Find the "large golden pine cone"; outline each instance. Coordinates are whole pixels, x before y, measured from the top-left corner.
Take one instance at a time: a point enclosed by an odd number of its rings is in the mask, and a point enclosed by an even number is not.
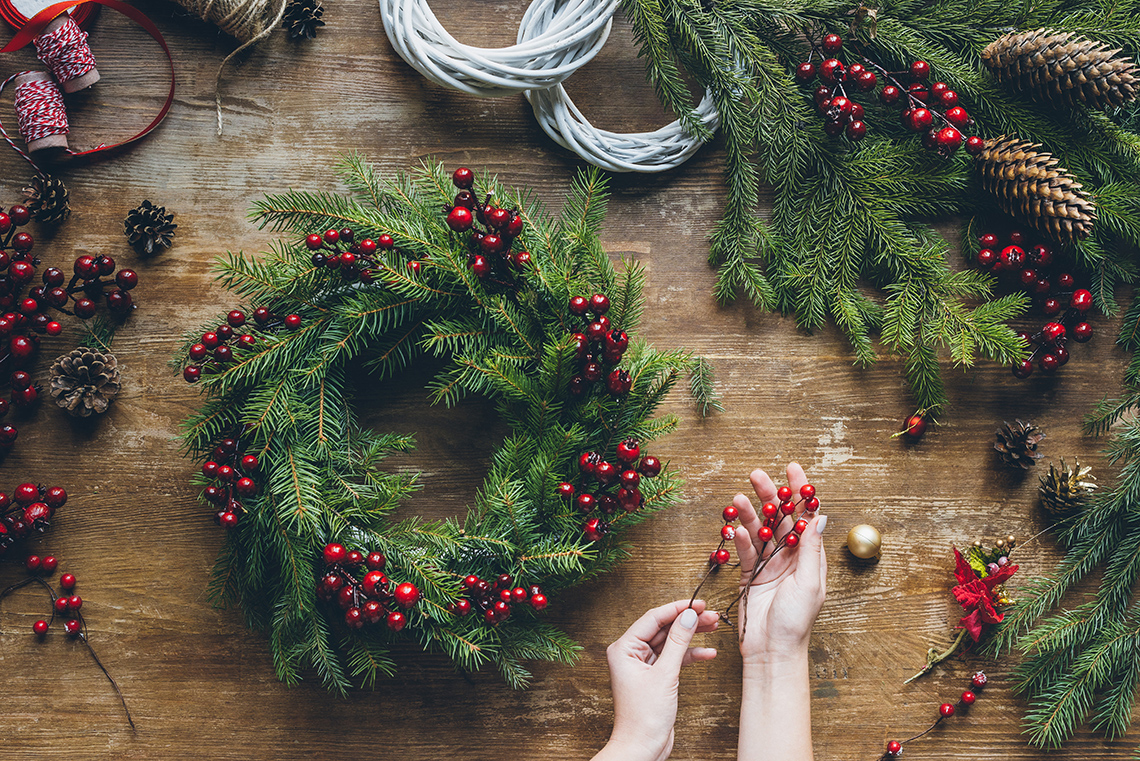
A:
[[[991,43],[982,52],[982,59],[1000,81],[1016,91],[1026,93],[1035,100],[1055,105],[1073,105],[1078,103],[1098,108],[1117,107],[1136,97],[1140,74],[1132,59],[1116,56],[1120,49],[1109,49],[1107,45],[1083,38],[1075,33],[1038,29],[1031,31],[1007,34]]]
[[[1041,145],[1004,135],[986,142],[985,148],[976,158],[985,189],[994,195],[1003,211],[1032,225],[1042,232],[1060,241],[1087,238],[1096,219],[1095,206],[1082,191],[1082,185],[1063,168],[1058,166],[1059,160],[1047,152],[1039,150]]]
[[[115,355],[80,346],[68,354],[57,357],[51,368],[50,393],[58,405],[74,416],[83,417],[105,412],[120,389],[120,373]]]

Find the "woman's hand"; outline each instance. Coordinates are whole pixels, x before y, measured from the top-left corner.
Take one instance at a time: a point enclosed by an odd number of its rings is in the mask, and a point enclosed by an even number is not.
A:
[[[682,666],[715,658],[715,648],[689,647],[695,633],[716,630],[718,621],[717,613],[705,610],[705,601],[695,601],[690,609],[688,600],[679,600],[648,611],[606,650],[611,676],[615,716],[613,732],[607,746],[594,758],[627,761],[661,761],[669,756],[673,745],[679,686],[679,673]]]
[[[792,649],[806,650],[812,626],[821,608],[826,590],[826,559],[822,544],[822,534],[827,518],[820,514],[810,521],[797,548],[782,548],[752,583],[738,613],[741,652],[745,662],[789,655]],[[777,541],[769,541],[766,548],[756,538],[764,522],[747,496],[739,493],[732,502],[740,512],[741,529],[736,532],[735,543],[741,565],[741,589],[748,585],[756,563],[771,555]],[[764,471],[758,469],[751,474],[750,480],[760,504],[777,501],[777,486]],[[797,496],[801,487],[808,482],[803,470],[797,463],[790,463],[787,468],[788,484]],[[782,515],[783,520],[776,530],[777,538],[791,529],[791,520]]]

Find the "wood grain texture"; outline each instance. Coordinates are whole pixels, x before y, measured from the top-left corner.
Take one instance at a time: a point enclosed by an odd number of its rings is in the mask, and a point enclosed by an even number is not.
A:
[[[33,479],[64,485],[73,496],[50,533],[34,546],[79,576],[92,641],[121,685],[139,728],[130,733],[113,694],[82,649],[55,633],[39,644],[29,631],[44,605],[28,590],[4,601],[0,627],[3,757],[89,759],[587,758],[602,745],[611,725],[604,647],[644,608],[690,593],[718,528],[717,516],[755,466],[779,470],[793,457],[805,465],[829,513],[830,593],[812,638],[813,722],[818,760],[875,759],[886,741],[924,728],[941,701],[955,697],[974,667],[986,666],[993,680],[974,709],[907,750],[908,759],[1040,758],[1018,735],[1024,704],[1010,695],[1006,663],[956,659],[910,687],[900,683],[922,663],[927,646],[946,644],[958,614],[950,597],[949,543],[1036,533],[1046,525],[1034,498],[1035,477],[1013,478],[997,469],[989,444],[1002,418],[1029,417],[1047,429],[1046,457],[1082,455],[1107,476],[1095,442],[1080,436],[1079,419],[1097,398],[1116,389],[1125,360],[1111,342],[1112,320],[1097,319],[1095,341],[1072,347],[1073,362],[1055,377],[1015,382],[1005,368],[990,366],[948,373],[953,410],[918,446],[889,438],[911,409],[899,363],[888,358],[868,369],[854,368],[849,348],[833,328],[807,336],[790,318],[714,303],[705,237],[722,210],[721,150],[715,141],[681,169],[659,176],[616,177],[603,237],[611,254],[635,257],[649,272],[644,333],[660,346],[687,346],[712,360],[728,412],[702,420],[679,392],[668,403],[682,427],[653,449],[687,476],[686,503],[637,530],[635,556],[617,572],[553,602],[549,614],[586,648],[578,667],[538,664],[533,688],[511,693],[493,673],[457,676],[442,657],[401,653],[404,668],[377,690],[336,700],[313,682],[288,689],[275,680],[264,638],[245,629],[239,612],[208,607],[203,590],[222,535],[195,500],[175,436],[198,396],[165,365],[182,332],[233,303],[212,281],[208,263],[225,249],[262,250],[273,237],[246,220],[249,203],[264,192],[331,186],[331,166],[342,152],[360,150],[389,172],[433,156],[453,165],[487,166],[509,184],[530,186],[556,209],[579,162],[540,133],[522,97],[483,101],[437,88],[417,76],[388,46],[375,3],[330,0],[318,40],[297,44],[278,33],[224,73],[225,134],[215,136],[213,84],[219,62],[236,44],[169,3],[144,4],[170,41],[178,71],[178,95],[169,119],[150,138],[120,154],[64,171],[76,213],[55,237],[40,236],[37,250],[47,263],[66,267],[79,252],[104,253],[140,271],[139,308],[115,341],[125,388],[107,417],[77,424],[46,403],[22,425],[19,446],[0,466],[0,488]],[[425,487],[400,513],[439,516],[462,514],[502,433],[488,405],[472,400],[451,411],[428,407],[420,374],[360,400],[376,427],[417,433],[419,450],[395,460],[392,467],[423,470]],[[116,14],[103,12],[91,36],[104,81],[70,102],[73,145],[87,147],[128,135],[150,120],[164,93],[163,65],[151,40]],[[704,637],[722,651],[716,661],[685,672],[675,759],[734,756],[740,664],[731,632]],[[629,30],[620,23],[603,53],[568,82],[570,93],[600,127],[644,131],[667,121],[645,80]],[[483,46],[509,43],[524,5],[438,0],[432,6],[462,40]],[[121,220],[144,197],[177,212],[175,248],[143,262],[126,247]],[[876,524],[886,537],[882,562],[860,566],[841,548],[848,527],[861,521]],[[1083,731],[1055,759],[1125,759],[1137,741],[1106,742]],[[1045,573],[1060,555],[1047,536],[1019,552],[1024,575]],[[13,152],[0,152],[5,204],[13,202],[30,171]],[[74,336],[47,343],[39,367],[73,344]],[[10,72],[34,63],[25,50],[3,61]]]

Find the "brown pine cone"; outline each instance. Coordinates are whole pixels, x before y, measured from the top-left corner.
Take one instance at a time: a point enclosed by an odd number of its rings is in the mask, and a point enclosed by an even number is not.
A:
[[[1043,454],[1037,452],[1038,443],[1046,436],[1038,427],[1030,423],[1015,419],[1015,424],[1004,423],[1002,428],[997,429],[994,448],[999,454],[1004,465],[1015,468],[1027,469],[1035,464],[1037,459],[1043,458]]]
[[[120,373],[115,355],[80,346],[68,354],[57,357],[51,368],[50,393],[58,405],[73,416],[84,417],[104,412],[120,390]]]

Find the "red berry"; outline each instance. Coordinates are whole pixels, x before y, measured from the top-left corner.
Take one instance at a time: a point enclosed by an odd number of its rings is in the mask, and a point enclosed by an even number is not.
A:
[[[805,501],[804,505],[804,509],[809,512],[814,512],[818,510],[820,506],[820,502],[818,498],[813,496]]]
[[[912,63],[910,67],[910,74],[913,79],[918,80],[924,80],[928,78],[930,74],[930,67],[928,63],[921,60],[919,60]]]
[[[63,327],[59,322],[53,321],[49,321],[44,328],[47,335],[52,336],[57,336],[61,334]]]
[[[30,572],[35,572],[41,569],[42,559],[36,555],[29,555],[25,561],[25,567]]]
[[[381,552],[370,552],[365,558],[365,566],[370,570],[382,570],[386,565],[386,558]]]
[[[361,240],[358,246],[361,255],[367,257],[373,256],[377,248],[377,243],[372,239],[366,238]]]
[[[779,501],[786,502],[790,500],[793,494],[793,492],[791,488],[787,486],[780,486],[777,491],[777,497]]]
[[[641,476],[636,470],[629,469],[622,472],[619,477],[620,484],[625,488],[630,489],[635,489],[639,488]]]
[[[540,611],[546,608],[548,603],[548,600],[545,594],[540,592],[531,595],[529,600],[530,604],[535,611]]]
[[[323,557],[325,564],[330,566],[344,563],[347,558],[347,551],[345,547],[338,543],[328,543],[323,550]]]
[[[1044,325],[1042,329],[1042,333],[1045,340],[1050,343],[1054,343],[1064,337],[1066,332],[1063,324],[1056,322],[1049,322]]]
[[[801,486],[799,492],[801,496],[805,499],[809,499],[815,496],[816,490],[814,486],[811,483]]]
[[[66,614],[69,609],[69,597],[65,596],[60,596],[54,601],[53,606],[55,611],[60,614]]]
[[[977,259],[978,264],[985,269],[991,268],[998,260],[998,255],[993,249],[987,248],[983,248],[978,252]]]
[[[1023,284],[1028,286],[1035,284],[1038,278],[1038,274],[1036,270],[1028,268],[1020,272],[1020,279]]]
[[[617,493],[616,498],[621,508],[627,512],[633,512],[639,509],[643,502],[643,497],[639,490],[635,489],[619,488]]]
[[[891,756],[897,756],[901,754],[902,750],[901,744],[897,741],[890,741],[887,745],[886,749],[886,753]]]
[[[867,135],[867,126],[862,120],[854,120],[847,124],[846,129],[846,137],[854,142],[860,141]]]
[[[722,512],[722,516],[725,523],[730,523],[736,521],[739,516],[739,510],[733,505],[728,505]]]
[[[398,611],[393,611],[388,614],[386,621],[386,624],[389,629],[394,632],[398,632],[403,630],[407,623],[407,619],[405,615]]]
[[[822,41],[822,47],[825,52],[831,55],[837,53],[842,49],[843,43],[842,39],[838,34],[830,33],[825,35]]]
[[[403,607],[408,608],[416,604],[420,597],[420,592],[411,582],[405,582],[400,584],[395,588],[394,595],[396,602]]]
[[[761,513],[767,520],[773,518],[779,513],[779,508],[775,503],[767,502],[762,506]]]
[[[83,601],[79,596],[75,595],[68,598],[68,606],[70,610],[75,611],[79,610],[82,607]]]
[[[971,684],[974,689],[977,690],[984,688],[988,681],[987,675],[983,672],[979,671],[974,674],[971,679]]]
[[[800,540],[799,536],[794,533],[788,533],[784,538],[784,544],[789,548],[793,548],[797,546]]]
[[[301,326],[302,320],[300,316],[296,314],[291,314],[286,316],[284,322],[286,327],[291,330],[296,330]]]
[[[970,691],[964,691],[961,697],[961,702],[966,705],[972,705],[976,700],[976,694]]]
[[[58,563],[57,557],[52,556],[47,556],[42,558],[41,565],[41,569],[46,573],[53,573],[57,567]]]
[[[902,94],[902,90],[897,86],[887,84],[889,85],[884,86],[879,95],[880,102],[884,105],[892,105],[898,101]]]
[[[940,706],[939,710],[941,717],[946,718],[954,715],[955,709],[954,705],[949,703],[945,703]]]
[[[247,477],[243,477],[237,480],[234,487],[238,494],[242,496],[249,497],[256,495],[259,488],[253,479]]]
[[[76,619],[70,619],[64,623],[65,632],[70,636],[77,636],[81,630],[81,622]]]
[[[804,519],[799,519],[801,520],[797,520],[793,527],[793,531],[797,534],[802,534],[804,530],[806,530],[808,523],[808,521]]]
[[[1071,274],[1067,273],[1063,273],[1057,276],[1057,284],[1060,289],[1067,290],[1074,288],[1075,284],[1075,280]]]
[[[328,229],[323,233],[323,238],[326,243],[333,244],[337,243],[339,240],[339,232],[335,229]]]
[[[43,620],[37,620],[33,625],[33,632],[37,635],[43,635],[47,632],[49,627],[47,622]]]
[[[718,565],[723,565],[729,562],[731,558],[729,551],[722,548],[713,552],[710,556],[710,563]]]
[[[801,83],[807,83],[814,79],[816,75],[816,68],[811,62],[805,62],[798,65],[795,75],[797,80]]]
[[[1091,338],[1093,331],[1092,326],[1086,322],[1076,323],[1072,330],[1072,336],[1074,340],[1082,344]]]
[[[757,531],[757,538],[762,542],[767,542],[772,540],[773,536],[773,529],[767,526],[762,526]]]
[[[306,236],[305,244],[309,250],[319,250],[323,245],[323,240],[320,234],[313,233]]]
[[[928,130],[933,123],[933,116],[929,109],[923,108],[917,108],[911,114],[909,121],[909,125],[912,130],[918,132],[922,132]]]
[[[956,91],[947,89],[942,93],[940,98],[942,106],[949,109],[960,108],[957,106],[959,99],[959,97]]]
[[[453,184],[458,188],[463,189],[470,189],[473,187],[474,177],[473,171],[465,167],[459,167],[453,172],[452,179]]]
[[[1093,298],[1091,292],[1085,289],[1078,289],[1073,294],[1071,298],[1071,306],[1084,314],[1093,304]]]
[[[828,58],[820,65],[819,72],[820,77],[824,82],[833,83],[844,80],[845,70],[844,65],[838,60],[834,58]]]
[[[645,455],[641,460],[638,466],[638,471],[644,476],[648,478],[656,477],[661,471],[662,467],[661,462],[655,456],[649,455]]]
[[[195,365],[191,365],[184,368],[183,372],[184,380],[189,383],[195,383],[200,380],[201,372],[201,367]]]
[[[1040,357],[1039,363],[1041,370],[1045,372],[1051,372],[1056,370],[1060,366],[1060,362],[1057,356],[1052,353],[1046,353]]]
[[[610,309],[610,300],[605,294],[594,294],[590,299],[590,310],[597,316],[603,315]]]
[[[733,540],[735,536],[736,530],[733,526],[725,524],[727,525],[722,526],[721,533],[722,539],[729,541]]]
[[[856,89],[863,92],[868,92],[874,89],[877,84],[877,75],[872,71],[866,70],[861,72],[854,78]]]
[[[786,515],[790,515],[795,512],[796,506],[790,499],[780,503],[779,507],[780,511]]]
[[[69,591],[75,587],[77,579],[72,573],[65,573],[60,577],[59,582],[61,588],[65,590]]]
[[[965,148],[968,153],[973,156],[977,156],[985,150],[985,140],[977,136],[971,136],[966,141]]]
[[[13,494],[13,498],[16,503],[23,506],[29,505],[38,500],[39,496],[39,488],[34,484],[29,482],[23,483],[16,487]]]
[[[483,255],[476,255],[473,259],[471,264],[472,270],[477,277],[482,279],[491,273],[491,264]],[[492,236],[484,236],[487,237],[494,237]]]
[[[611,372],[607,378],[607,388],[610,394],[616,396],[620,396],[630,392],[632,385],[632,376],[625,370],[621,368],[616,368]]]
[[[237,310],[231,310],[227,316],[227,322],[231,327],[236,328],[243,326],[246,322],[246,317],[243,311]]]
[[[571,313],[581,316],[586,314],[590,306],[590,300],[581,296],[575,296],[570,299],[569,304],[569,309]]]
[[[1020,230],[1014,229],[1009,234],[1009,239],[1011,244],[1020,246],[1024,246],[1026,239],[1025,234]]]
[[[1052,263],[1054,256],[1052,249],[1043,244],[1036,244],[1030,249],[1029,254],[1031,261],[1042,267],[1047,267]]]
[[[639,457],[640,451],[640,447],[637,440],[630,438],[624,440],[617,445],[616,455],[618,460],[623,463],[632,463]]]
[[[960,132],[953,127],[946,127],[938,131],[936,141],[939,147],[949,152],[955,151],[962,143],[962,136]]]
[[[578,463],[580,472],[584,474],[592,474],[597,464],[602,461],[600,455],[595,452],[590,451],[582,453],[579,457]]]
[[[13,238],[11,244],[14,250],[21,253],[26,253],[32,250],[34,243],[32,236],[24,232],[19,232]]]
[[[376,594],[377,586],[383,591],[386,591],[387,582],[387,578],[384,573],[378,570],[372,570],[365,574],[361,582],[363,590],[370,595]]]
[[[570,483],[566,482],[562,482],[555,489],[557,495],[563,499],[567,500],[572,499],[576,491],[574,486]]]
[[[449,213],[446,220],[448,226],[455,232],[464,232],[471,229],[474,223],[474,219],[471,211],[464,207],[460,206],[455,206]]]
[[[1021,247],[1014,245],[1009,245],[1002,249],[999,257],[1004,268],[1011,269],[1021,266],[1025,259],[1025,252]]]
[[[594,468],[593,474],[599,483],[605,485],[612,483],[619,477],[619,471],[615,466],[606,461],[601,461]]]

